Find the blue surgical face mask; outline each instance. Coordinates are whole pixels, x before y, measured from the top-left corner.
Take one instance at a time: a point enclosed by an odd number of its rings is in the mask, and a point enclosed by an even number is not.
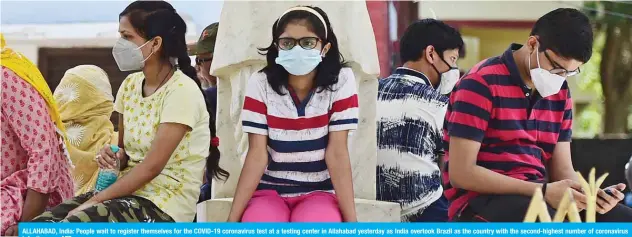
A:
[[[275,61],[278,64],[284,67],[290,74],[299,76],[308,74],[315,69],[322,60],[321,52],[317,49],[305,49],[297,45],[289,50],[279,50],[279,54]]]

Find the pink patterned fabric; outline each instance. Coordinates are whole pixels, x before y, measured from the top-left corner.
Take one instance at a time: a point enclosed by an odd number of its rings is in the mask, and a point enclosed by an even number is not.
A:
[[[69,165],[61,147],[61,143],[54,124],[51,120],[45,101],[33,87],[4,66],[2,70],[1,92],[2,96],[1,113],[1,154],[0,186],[1,216],[0,234],[4,234],[5,230],[20,220],[27,191],[29,189],[42,193],[51,194],[47,207],[53,207],[59,204],[64,200],[73,197],[73,184],[70,174]]]
[[[274,190],[258,190],[253,195],[242,217],[241,222],[343,222],[335,194],[327,192],[318,191],[294,197],[282,197]]]

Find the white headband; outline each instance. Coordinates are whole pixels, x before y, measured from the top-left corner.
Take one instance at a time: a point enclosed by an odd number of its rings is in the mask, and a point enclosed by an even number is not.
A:
[[[323,25],[325,29],[325,39],[327,39],[327,34],[328,34],[327,30],[327,26],[323,17],[316,11],[308,7],[296,6],[298,7],[293,7],[287,10],[278,18],[277,23],[277,28],[278,26],[278,21],[285,15],[290,12],[300,10],[309,12],[319,18]]]

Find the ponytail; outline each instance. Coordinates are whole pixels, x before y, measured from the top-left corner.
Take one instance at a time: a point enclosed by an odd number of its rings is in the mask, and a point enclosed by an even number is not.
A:
[[[177,59],[178,68],[186,75],[195,81],[199,88],[202,92],[207,110],[209,114],[209,127],[212,139],[215,139],[217,135],[215,125],[216,125],[215,116],[215,112],[211,103],[214,103],[209,100],[207,95],[202,88],[200,80],[197,77],[196,69],[191,65],[191,61],[187,51],[187,47],[185,39],[186,27],[185,21],[176,13],[173,14],[176,22],[176,32],[181,32],[177,35],[176,46],[178,54]],[[217,146],[211,142],[209,142],[210,148],[210,152],[206,162],[206,178],[214,178],[220,180],[226,180],[230,174],[219,166],[220,152]]]

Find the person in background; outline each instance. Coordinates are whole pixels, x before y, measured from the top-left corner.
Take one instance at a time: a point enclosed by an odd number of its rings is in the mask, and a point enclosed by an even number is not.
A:
[[[112,89],[106,72],[94,65],[81,65],[67,70],[53,94],[55,99],[58,104],[61,118],[67,130],[67,135],[69,155],[75,167],[72,173],[75,186],[75,196],[94,190],[98,172],[98,167],[95,157],[106,144],[117,144],[118,138],[114,132],[114,128],[110,118],[113,111],[113,100]]]
[[[205,90],[209,88],[216,87],[217,83],[217,77],[210,75],[210,66],[211,66],[214,54],[213,54],[218,31],[219,23],[216,22],[209,25],[204,29],[199,38],[197,42],[193,45],[189,45],[189,55],[196,56],[195,62],[198,70],[197,71],[198,79],[200,80],[202,88]]]
[[[1,119],[0,126],[1,133],[0,198],[0,236],[18,236],[17,223],[31,220],[42,213],[46,208],[50,208],[73,196],[73,183],[70,173],[72,168],[72,164],[67,155],[64,142],[65,129],[51,91],[38,68],[23,55],[5,46],[4,37],[0,34],[1,56],[0,63],[2,67],[1,88]]]
[[[196,55],[195,59],[197,75],[205,94],[205,98],[210,106],[209,112],[214,122],[217,111],[217,77],[210,75],[210,67],[212,63],[214,49],[217,36],[218,27],[218,23],[212,23],[204,29],[196,44],[189,46],[189,55]],[[202,202],[211,199],[211,182],[212,176],[207,172],[204,177],[204,183],[201,189],[200,198],[198,202]],[[214,123],[210,127],[216,128]]]
[[[67,201],[38,217],[35,221],[60,222],[191,222],[194,218],[205,164],[209,172],[226,177],[227,173],[218,167],[218,157],[209,156],[212,140],[208,108],[188,55],[185,41],[186,23],[171,5],[164,1],[135,1],[119,14],[119,32],[121,37],[113,48],[113,56],[121,71],[143,70],[129,75],[122,84],[118,92],[114,108],[119,114],[119,152],[114,154],[108,145],[101,150],[97,158],[100,167],[115,168],[117,158],[121,163],[122,173],[118,180],[106,189],[97,193],[88,193]]]
[[[448,169],[444,173],[445,194],[450,201],[449,216],[454,221],[521,222],[524,218],[532,196],[537,188],[542,188],[550,213],[554,213],[564,193],[570,188],[580,209],[586,208],[586,197],[583,193],[572,164],[570,147],[573,103],[566,78],[578,74],[581,66],[589,60],[592,54],[593,40],[592,27],[587,17],[577,9],[560,8],[546,14],[537,20],[525,45],[512,44],[502,55],[485,60],[474,66],[460,81],[450,96],[450,103],[446,117],[445,140],[449,147],[446,157]],[[623,199],[624,183],[604,188],[612,193],[612,196],[600,189],[597,202],[597,222],[632,222],[632,209],[617,203]]]
[[[358,118],[358,101],[356,84],[353,72],[344,63],[339,50],[338,42],[326,14],[319,7],[291,7],[282,14],[272,26],[272,41],[267,48],[259,49],[266,54],[267,66],[250,78],[248,82],[242,115],[244,132],[248,133],[249,147],[237,186],[232,207],[228,218],[228,222],[356,222],[351,168],[348,150],[348,132],[357,128]]]
[[[379,81],[377,104],[377,133],[378,137],[377,168],[377,200],[399,203],[402,207],[401,222],[444,222],[448,220],[447,212],[448,204],[441,185],[441,157],[443,153],[442,128],[448,101],[447,95],[453,88],[459,78],[457,61],[464,44],[461,36],[457,30],[440,21],[432,19],[424,19],[413,23],[407,28],[400,41],[400,57],[404,64],[388,77]]]

